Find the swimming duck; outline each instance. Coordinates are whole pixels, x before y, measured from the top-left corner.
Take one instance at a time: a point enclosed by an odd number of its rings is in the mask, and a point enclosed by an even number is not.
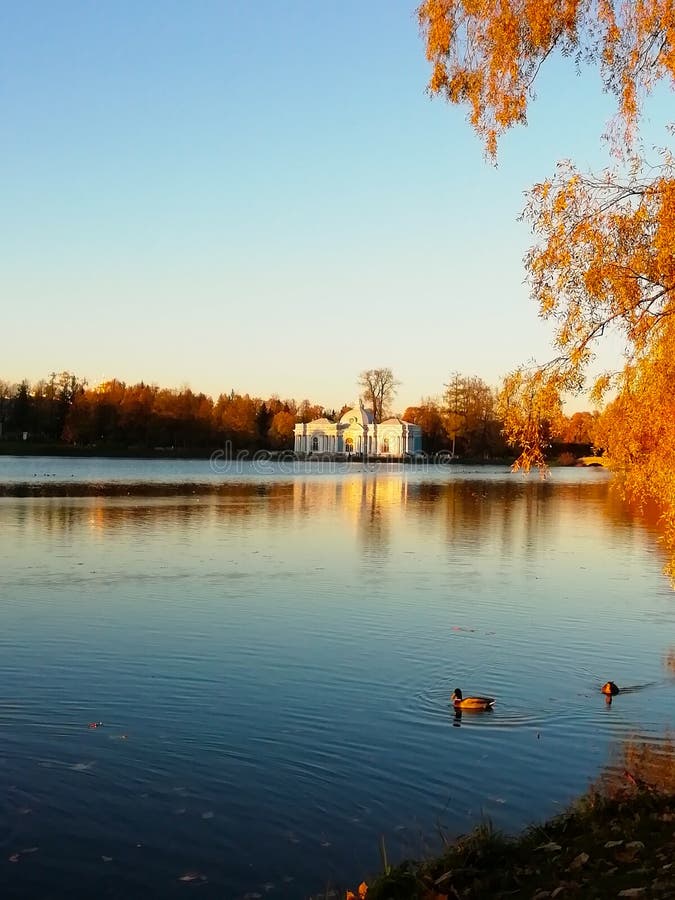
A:
[[[601,688],[601,692],[606,695],[613,696],[619,695],[620,691],[617,685],[612,681],[607,681]]]
[[[463,698],[461,689],[455,689],[450,699],[455,709],[482,710],[488,710],[496,703],[495,699],[484,697],[475,697],[475,696]]]

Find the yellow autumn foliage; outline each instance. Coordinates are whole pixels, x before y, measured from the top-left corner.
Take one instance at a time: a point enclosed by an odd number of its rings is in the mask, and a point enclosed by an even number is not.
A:
[[[668,0],[480,0],[423,0],[418,9],[418,17],[432,71],[429,87],[431,93],[468,106],[470,122],[484,140],[489,154],[495,155],[498,136],[514,124],[526,121],[527,107],[539,69],[554,50],[596,63],[605,89],[616,96],[624,137],[632,136],[640,111],[640,100],[660,79],[675,79],[675,4]]]
[[[579,391],[598,344],[611,333],[619,336],[626,349],[619,371],[603,373],[596,381],[590,396],[599,401],[611,388],[616,396],[603,415],[597,431],[626,497],[642,506],[655,505],[661,510],[663,530],[675,575],[675,325],[675,164],[671,151],[663,148],[649,161],[634,148],[642,101],[660,80],[675,85],[675,2],[666,0],[423,0],[417,12],[432,71],[429,92],[467,106],[470,124],[483,139],[487,153],[494,158],[499,136],[512,125],[524,122],[538,71],[554,50],[595,64],[605,89],[617,98],[617,117],[609,133],[618,162],[598,175],[584,174],[571,162],[559,163],[555,175],[532,187],[524,217],[531,224],[536,242],[525,260],[533,293],[542,317],[554,321],[556,358],[540,370],[515,372],[505,380],[499,403],[507,440],[523,449],[517,467],[543,466],[545,446],[555,432],[561,391]]]

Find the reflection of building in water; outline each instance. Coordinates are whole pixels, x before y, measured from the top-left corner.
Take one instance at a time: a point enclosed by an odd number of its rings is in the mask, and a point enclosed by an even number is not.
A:
[[[324,418],[318,419],[308,423],[300,423],[295,426],[295,451],[304,453],[323,452],[345,454],[355,453],[360,455],[365,451],[370,456],[389,455],[398,456],[420,452],[422,448],[420,426],[405,421],[397,417],[392,417],[380,423],[374,423],[372,411],[365,409],[361,403],[358,408],[353,408],[344,413],[338,422],[332,422]]]
[[[379,556],[388,551],[394,534],[407,505],[409,486],[407,479],[396,476],[379,476],[369,473],[360,473],[355,477],[320,480],[298,480],[295,484],[295,508],[305,521],[312,516],[320,518],[330,511],[353,528],[359,545],[365,553],[376,551]]]
[[[301,479],[294,483],[295,498],[294,503],[296,510],[305,515],[333,509],[340,515],[358,522],[363,518],[366,511],[377,508],[385,508],[392,514],[407,504],[409,485],[406,479],[399,476],[378,476],[374,474],[359,472],[356,477],[319,479],[313,480]]]

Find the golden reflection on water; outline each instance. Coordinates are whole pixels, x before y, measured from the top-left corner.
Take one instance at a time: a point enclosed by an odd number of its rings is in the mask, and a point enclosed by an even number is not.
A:
[[[335,848],[340,840],[354,853],[354,797],[369,809],[358,841],[361,848],[418,808],[425,824],[439,820],[435,800],[452,794],[456,828],[470,826],[483,807],[505,828],[539,815],[584,789],[604,763],[607,743],[617,735],[638,733],[655,745],[668,711],[675,653],[663,640],[673,622],[670,596],[663,597],[643,525],[594,473],[556,473],[547,481],[519,476],[431,477],[351,472],[346,475],[256,479],[212,485],[70,485],[68,491],[0,497],[0,557],[4,579],[3,658],[8,696],[17,695],[40,723],[46,709],[60,716],[69,743],[73,721],[99,718],[134,726],[145,739],[124,745],[128,769],[120,765],[120,784],[148,784],[142,803],[177,848],[203,841],[221,866],[223,834],[204,838],[192,824],[183,833],[165,812],[156,772],[164,771],[210,805],[220,795],[223,806],[207,827],[224,824],[236,855],[251,846],[257,859],[261,840],[287,860],[289,843],[275,832],[280,811],[305,841],[296,858],[304,871],[314,836],[325,828]],[[479,691],[497,687],[498,706],[494,716],[454,718],[447,699],[455,684]],[[51,733],[42,727],[18,733],[17,767],[28,758],[31,778],[47,780],[20,742],[34,736],[34,759],[45,759]],[[626,692],[607,710],[597,687],[608,677],[650,683],[643,694]],[[91,802],[57,779],[47,795],[54,810]],[[641,740],[623,748],[632,765],[646,757]],[[104,730],[91,737],[102,754],[110,750]],[[106,712],[82,710],[94,694]],[[80,834],[87,835],[88,819],[72,815]],[[618,750],[613,772],[625,764]]]
[[[590,526],[604,532],[603,541],[626,543],[635,528],[635,540],[642,540],[642,522],[623,503],[605,479],[545,480],[516,476],[501,480],[416,480],[397,475],[367,473],[336,477],[298,477],[294,479],[228,483],[216,485],[110,486],[101,493],[88,496],[58,496],[4,497],[0,499],[0,520],[27,534],[67,534],[83,528],[103,536],[120,528],[148,527],[173,529],[212,528],[224,523],[255,522],[255,528],[263,530],[281,522],[288,527],[315,525],[330,532],[340,522],[340,531],[352,534],[364,552],[384,557],[394,549],[402,549],[406,534],[412,543],[431,534],[449,549],[459,541],[464,550],[479,549],[503,558],[512,554],[515,547],[528,560],[544,546],[565,546],[578,534],[582,515],[587,537]],[[576,547],[576,552],[592,556],[592,545],[586,538],[586,546]]]
[[[670,795],[675,795],[675,740],[667,733],[659,740],[645,738],[639,735],[616,742],[610,752],[610,761],[601,774],[595,785],[595,789],[610,795],[624,791],[632,785],[645,786]]]

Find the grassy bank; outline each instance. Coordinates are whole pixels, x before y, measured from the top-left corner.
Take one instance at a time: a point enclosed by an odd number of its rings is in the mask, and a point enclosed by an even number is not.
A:
[[[517,837],[508,838],[493,830],[489,823],[483,823],[474,832],[448,845],[437,858],[419,861],[406,861],[392,868],[385,864],[385,872],[368,883],[367,900],[445,900],[449,898],[530,898],[536,900],[559,897],[600,898],[634,897],[655,898],[675,897],[675,745],[669,740],[659,744],[628,742],[622,746],[618,762],[597,784],[566,813],[542,825],[532,826]]]

